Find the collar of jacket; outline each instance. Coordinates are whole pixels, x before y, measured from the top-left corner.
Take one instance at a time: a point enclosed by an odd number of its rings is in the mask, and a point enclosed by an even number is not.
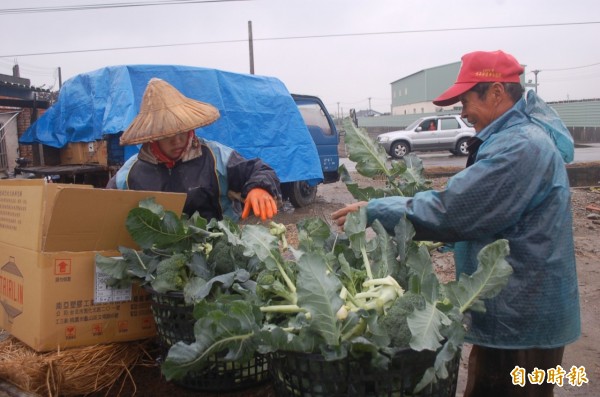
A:
[[[483,142],[482,140],[475,136],[474,136],[469,139],[467,143],[467,147],[469,154],[467,160],[466,167],[468,167],[474,163],[477,155],[478,150],[480,146]]]
[[[522,121],[524,116],[523,111],[525,104],[525,99],[523,97],[517,102],[512,107],[475,135],[481,142],[485,142],[489,137],[498,132]]]
[[[200,140],[195,134],[190,140],[184,152],[184,153],[178,161],[186,162],[199,157],[202,155]],[[137,158],[141,160],[148,162],[152,164],[158,164],[160,163],[157,158],[153,154],[149,143],[143,143]]]
[[[524,99],[522,98],[508,110],[474,136],[469,139],[468,144],[468,149],[469,153],[466,164],[466,168],[470,166],[476,161],[478,151],[481,145],[494,134],[501,130],[518,123],[524,116],[521,109],[524,107]]]

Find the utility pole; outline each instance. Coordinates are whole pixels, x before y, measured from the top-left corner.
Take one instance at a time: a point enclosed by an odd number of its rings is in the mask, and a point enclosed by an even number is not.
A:
[[[542,70],[537,70],[537,69],[532,71],[534,74],[535,78],[534,85],[534,89],[537,95],[538,80],[537,75],[538,77],[538,73]]]
[[[369,102],[369,116],[373,115],[372,114],[371,109],[371,97],[368,98]]]
[[[249,45],[250,67],[250,74],[254,75],[254,63],[253,44],[252,25],[252,21],[248,21],[248,25]]]
[[[62,80],[61,67],[58,67],[58,73],[59,87],[59,91],[61,87],[62,89]]]
[[[340,118],[340,102],[337,102],[337,117],[339,121]]]

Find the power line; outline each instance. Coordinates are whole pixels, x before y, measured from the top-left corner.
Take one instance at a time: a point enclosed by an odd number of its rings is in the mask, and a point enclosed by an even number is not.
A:
[[[117,3],[108,3],[92,4],[73,6],[36,7],[26,8],[0,9],[0,15],[38,13],[76,11],[91,10],[116,8],[142,7],[151,6],[174,5],[188,4],[211,3],[231,2],[250,1],[254,0],[160,0],[156,1]]]
[[[543,69],[540,71],[546,72],[561,71],[565,71],[579,69],[595,66],[600,65],[600,62],[596,63],[590,64],[589,65],[579,66],[566,68],[554,69]]]
[[[563,23],[541,24],[517,25],[509,25],[478,27],[448,28],[400,31],[376,32],[350,33],[331,34],[323,35],[293,36],[281,37],[259,38],[254,38],[253,41],[266,41],[293,40],[323,38],[348,37],[382,35],[405,34],[460,31],[483,30],[508,29],[519,28],[534,28],[564,26],[583,25],[600,24],[600,21],[590,21],[588,22],[575,22]],[[238,39],[236,40],[210,41],[186,43],[175,43],[169,44],[105,48],[47,52],[0,55],[0,58],[9,57],[17,57],[79,53],[139,49],[168,47],[219,44],[247,42],[247,39]],[[252,1],[250,0],[212,0],[215,1]]]
[[[218,44],[222,44],[242,42],[247,43],[246,39],[242,40],[234,40],[212,41],[189,43],[178,43],[172,44],[152,45],[139,46],[121,47],[117,47],[94,49],[73,50],[67,51],[44,52],[38,53],[30,53],[7,55],[0,55],[0,58],[11,57],[19,57],[34,56],[47,55],[70,54],[77,53],[98,52],[109,51],[128,50],[137,49],[160,48],[166,47],[189,46],[197,45]]]

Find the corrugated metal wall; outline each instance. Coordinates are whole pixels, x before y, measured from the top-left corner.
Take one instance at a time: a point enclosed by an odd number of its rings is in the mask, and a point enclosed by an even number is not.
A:
[[[595,99],[593,100],[574,101],[562,102],[549,102],[548,104],[554,108],[560,116],[564,123],[569,127],[600,127],[600,99]]]

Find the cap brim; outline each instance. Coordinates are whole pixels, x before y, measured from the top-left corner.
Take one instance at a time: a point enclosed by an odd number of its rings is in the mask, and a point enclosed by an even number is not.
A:
[[[468,83],[456,83],[435,99],[433,100],[433,104],[440,106],[448,106],[454,104],[458,102],[461,95],[468,91],[478,83],[476,82]]]

